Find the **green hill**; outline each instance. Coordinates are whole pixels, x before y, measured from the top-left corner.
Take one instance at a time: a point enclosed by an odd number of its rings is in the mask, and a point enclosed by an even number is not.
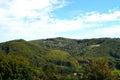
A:
[[[39,46],[35,44],[33,44],[24,40],[20,39],[21,40],[16,40],[5,42],[0,44],[0,51],[4,53],[9,55],[13,55],[22,56],[28,58],[31,63],[35,65],[40,66],[42,62],[43,64],[45,61],[44,57],[42,56],[45,54],[50,50],[43,47]]]
[[[85,56],[89,57],[87,56],[94,57],[109,57],[120,58],[120,39],[118,38],[107,38],[91,39],[85,39],[81,40],[71,39],[64,38],[58,37],[60,38],[46,39],[42,40],[38,40],[32,41],[32,42],[37,44],[41,46],[43,46],[50,49],[57,49],[65,51],[69,53],[73,56]]]
[[[120,39],[118,38],[107,38],[89,39],[85,39],[81,40],[75,39],[71,39],[58,37],[58,38],[45,39],[29,41],[26,41],[22,39],[9,41],[7,42],[0,43],[0,80],[94,80],[119,80],[120,76]]]

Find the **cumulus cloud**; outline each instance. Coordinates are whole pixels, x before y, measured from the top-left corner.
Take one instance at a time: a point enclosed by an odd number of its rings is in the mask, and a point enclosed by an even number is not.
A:
[[[65,7],[67,5],[67,1],[65,0],[1,0],[0,3],[0,37],[3,37],[3,41],[5,40],[23,38],[29,40],[34,39],[45,38],[61,36],[67,37],[80,38],[86,38],[93,37],[97,35],[104,35],[104,34],[108,35],[112,34],[116,34],[118,33],[120,29],[119,26],[120,24],[117,25],[117,27],[114,27],[114,25],[109,26],[111,27],[105,28],[99,28],[97,27],[101,27],[106,25],[104,23],[112,21],[120,21],[120,12],[119,10],[115,11],[111,11],[107,13],[90,12],[85,13],[81,13],[81,15],[76,16],[71,19],[58,19],[54,18],[54,14],[51,14],[57,9]],[[92,28],[96,28],[91,32],[86,32],[84,35],[79,33],[67,36],[65,35],[61,35],[61,33],[63,33],[71,31],[76,31],[76,30],[81,32],[81,30],[88,30]],[[108,33],[106,32],[111,31]]]
[[[87,13],[85,14],[87,15],[82,18],[87,22],[99,22],[112,21],[120,21],[120,11],[114,11],[112,12],[112,11],[107,14],[105,13],[101,13],[101,14],[97,12],[93,12]]]
[[[88,32],[81,35],[82,34],[74,34],[68,37],[72,38],[83,39],[94,38],[107,37],[119,38],[120,36],[120,26],[119,25],[115,25],[110,27],[104,28],[102,28],[91,30]],[[94,36],[94,37],[93,38],[93,36]]]
[[[61,8],[66,5],[65,0],[1,0],[0,3],[0,22],[1,36],[5,35],[6,37],[19,38],[26,38],[26,35],[28,39],[32,39],[32,36],[36,36],[34,38],[39,35],[39,36],[44,35],[44,34],[40,32],[48,33],[44,30],[48,30],[46,29],[49,28],[48,23],[49,22],[53,21],[51,12],[59,8]],[[2,28],[3,25],[6,28]],[[31,38],[30,36],[31,34]]]

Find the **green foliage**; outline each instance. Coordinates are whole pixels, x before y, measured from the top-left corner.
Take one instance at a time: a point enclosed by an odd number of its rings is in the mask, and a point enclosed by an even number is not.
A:
[[[0,74],[1,80],[16,80],[14,79],[21,80],[25,80],[23,79],[27,80],[30,80],[31,79],[32,71],[33,70],[29,67],[29,63],[25,58],[18,56],[20,57],[14,56],[9,56],[1,54],[3,56],[1,57],[0,58]]]
[[[68,61],[69,57],[70,57],[69,53],[63,51],[57,50],[54,50],[50,51],[47,55],[46,53],[46,58],[49,60],[59,61],[63,62]]]
[[[9,55],[15,55],[22,56],[28,58],[29,58],[30,63],[36,66],[41,66],[42,64],[42,63],[46,62],[46,61],[43,56],[45,54],[50,50],[43,47],[37,45],[26,41],[24,40],[13,40],[15,41],[11,41],[3,43],[0,44],[0,51],[1,51]]]
[[[83,73],[84,75],[83,76],[83,80],[117,80],[117,79],[110,68],[109,67],[108,63],[104,60],[100,59],[96,60],[93,60],[89,61],[88,65],[83,68],[85,68],[85,72]]]
[[[98,58],[98,57],[100,58],[101,57],[105,59],[109,59],[108,60],[110,59],[117,60],[115,59],[118,58],[119,60],[120,56],[120,39],[118,38],[107,38],[91,39],[87,39],[79,40],[71,39],[63,38],[59,37],[59,38],[48,39],[40,40],[31,41],[31,42],[41,46],[43,46],[50,49],[55,49],[65,51],[69,53],[70,55],[74,57],[79,56],[85,57]],[[117,61],[115,61],[116,64],[113,63],[115,62],[112,62],[112,64],[117,65],[116,66],[116,68],[120,69],[118,64]]]
[[[119,77],[120,77],[120,70],[116,69],[114,69],[114,72],[117,77]],[[120,78],[119,78],[119,79],[120,79]]]
[[[19,40],[15,40],[2,43],[0,43],[0,80],[119,80],[120,76],[119,77],[120,63],[120,39],[103,38],[97,39],[89,39],[79,40],[63,38],[59,37],[59,38],[48,39],[42,40],[30,41],[26,41],[21,39]]]
[[[15,41],[11,41],[3,43],[0,44],[0,50],[6,51],[5,52],[6,54],[10,54],[21,55],[29,57],[31,55],[33,55],[33,53],[36,54],[40,54],[38,55],[46,53],[48,50],[45,48],[38,46],[35,44],[33,44],[29,42],[22,40],[13,40]]]
[[[119,58],[120,54],[119,51],[120,53],[119,49],[120,51],[120,39],[114,38],[115,39],[107,38],[91,39],[76,40],[74,39],[60,38],[60,37],[58,38],[48,39],[44,40],[40,40],[30,41],[32,42],[41,46],[41,45],[48,48],[52,49],[56,49],[65,51],[69,53],[70,53],[70,55],[74,56],[78,56],[78,55],[82,56],[99,57],[112,57]]]

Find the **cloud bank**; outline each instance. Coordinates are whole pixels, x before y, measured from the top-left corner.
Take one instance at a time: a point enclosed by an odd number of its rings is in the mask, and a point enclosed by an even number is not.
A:
[[[71,19],[58,19],[54,18],[54,11],[57,10],[61,9],[68,5],[69,5],[67,1],[68,0],[1,0],[0,3],[0,37],[2,38],[1,41],[3,41],[13,39],[17,39],[22,38],[28,40],[45,38],[56,37],[62,36],[60,37],[80,38],[78,39],[85,38],[104,37],[108,36],[109,37],[120,37],[120,23],[116,23],[120,21],[120,11],[118,10],[109,10],[108,13],[100,13],[95,11],[82,13],[75,16]],[[111,22],[115,24],[110,24]],[[76,31],[78,33],[73,33]],[[64,36],[63,34],[64,32]]]

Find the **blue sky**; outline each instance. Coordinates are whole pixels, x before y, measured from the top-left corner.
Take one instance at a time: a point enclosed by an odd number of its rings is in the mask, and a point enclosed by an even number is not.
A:
[[[0,42],[2,42],[15,39],[21,39],[30,40],[41,39],[59,37],[63,37],[79,39],[99,38],[103,37],[120,38],[120,0],[0,0]]]

